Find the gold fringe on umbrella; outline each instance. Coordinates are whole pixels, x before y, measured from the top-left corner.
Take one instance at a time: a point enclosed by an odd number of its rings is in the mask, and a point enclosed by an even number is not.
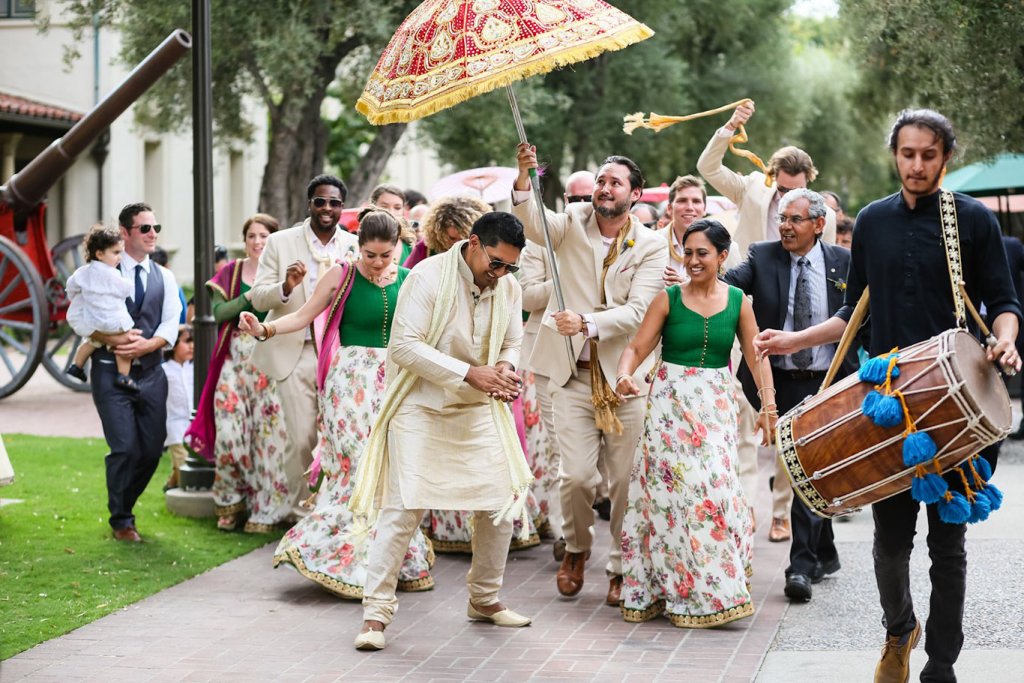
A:
[[[671,116],[652,113],[647,117],[641,112],[627,115],[623,117],[623,132],[631,135],[637,128],[644,128],[659,132],[664,129],[675,124],[721,113],[732,110],[744,103],[752,102],[748,97],[738,101],[710,110],[683,116]],[[774,181],[774,175],[757,155],[748,150],[739,148],[735,146],[750,141],[742,124],[730,139],[729,150],[736,155],[749,160],[765,175],[765,186],[770,187]]]

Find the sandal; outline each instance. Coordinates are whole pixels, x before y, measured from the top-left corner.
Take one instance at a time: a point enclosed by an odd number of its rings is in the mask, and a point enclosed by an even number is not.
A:
[[[274,532],[276,530],[277,526],[273,524],[266,524],[247,521],[244,526],[243,531],[245,533],[249,533],[266,534]]]

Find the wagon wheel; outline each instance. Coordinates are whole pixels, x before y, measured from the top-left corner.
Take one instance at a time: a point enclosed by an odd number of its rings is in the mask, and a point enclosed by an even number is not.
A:
[[[25,254],[13,241],[0,236],[0,399],[12,394],[26,383],[40,362],[45,349],[45,338],[49,324],[49,311],[40,277],[35,267]]]
[[[83,392],[90,391],[91,387],[88,382],[83,382],[65,373],[82,341],[81,337],[76,334],[62,316],[51,316],[53,321],[42,360],[43,366],[59,383],[76,391]],[[63,239],[52,248],[51,255],[55,269],[55,278],[47,283],[46,294],[53,309],[67,311],[67,301],[64,286],[72,273],[83,264],[82,246],[84,235],[80,234]],[[88,375],[89,362],[85,368]]]

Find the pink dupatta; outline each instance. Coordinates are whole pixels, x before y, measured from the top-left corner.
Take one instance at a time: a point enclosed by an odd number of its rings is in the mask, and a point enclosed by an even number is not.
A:
[[[216,432],[214,409],[216,387],[225,363],[230,353],[230,340],[237,326],[237,318],[223,322],[218,333],[217,340],[195,416],[184,436],[184,442],[191,450],[211,463],[215,461],[214,447]],[[205,284],[208,290],[218,293],[227,301],[237,298],[241,291],[242,259],[236,259],[226,264]]]

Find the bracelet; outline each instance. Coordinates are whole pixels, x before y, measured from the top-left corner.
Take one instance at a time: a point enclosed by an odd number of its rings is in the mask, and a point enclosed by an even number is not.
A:
[[[627,374],[623,374],[616,377],[616,383],[615,381],[616,387],[622,379],[627,378],[632,379],[632,375]]]
[[[581,321],[581,327],[580,334],[582,334],[586,337],[589,337],[587,323],[584,315],[580,313],[579,314]]]
[[[276,335],[276,326],[272,323],[260,323],[263,330],[263,336],[255,336],[256,341],[260,342],[264,342]]]
[[[772,391],[770,392],[776,393],[775,387],[771,386],[765,386],[757,390],[757,396],[761,396],[763,392],[768,391]]]

